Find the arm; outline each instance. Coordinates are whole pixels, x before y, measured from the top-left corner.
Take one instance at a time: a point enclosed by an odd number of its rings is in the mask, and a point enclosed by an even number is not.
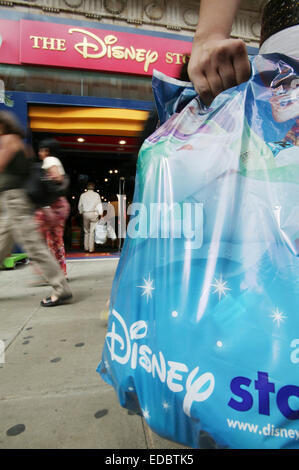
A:
[[[47,169],[47,172],[50,178],[58,182],[62,182],[64,178],[64,177],[59,171],[59,167],[54,165]]]
[[[230,39],[231,28],[241,0],[227,0],[223,1],[215,0],[202,0],[200,6],[199,21],[196,30],[194,38],[190,60],[188,67],[188,74],[196,90],[200,95],[204,103],[208,105],[212,102],[215,97],[224,90],[248,80],[250,76],[250,65],[247,54],[245,43],[239,39]]]
[[[9,163],[13,157],[14,155],[22,146],[21,142],[18,136],[10,134],[9,135],[5,135],[1,136],[1,141],[0,139],[1,144],[0,151],[0,172],[3,172],[6,167]]]

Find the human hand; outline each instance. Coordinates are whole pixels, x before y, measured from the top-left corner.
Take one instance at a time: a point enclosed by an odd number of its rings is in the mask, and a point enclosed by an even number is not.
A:
[[[197,92],[205,105],[209,106],[213,100],[218,94],[227,89],[240,84],[246,81],[250,78],[251,70],[245,44],[242,40],[219,37],[205,38],[195,37],[193,44],[192,51],[188,67],[188,74]]]

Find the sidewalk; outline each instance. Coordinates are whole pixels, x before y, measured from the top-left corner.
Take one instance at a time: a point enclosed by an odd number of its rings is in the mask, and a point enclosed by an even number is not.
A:
[[[18,267],[14,270],[0,271],[0,340],[5,342],[5,362],[0,364],[0,449],[184,449],[184,447],[161,438],[151,431],[141,417],[131,414],[119,405],[114,390],[104,382],[96,371],[105,338],[106,328],[99,315],[104,308],[109,295],[118,259],[102,259],[89,261],[68,261],[68,272],[71,287],[74,294],[74,303],[53,308],[42,308],[39,301],[49,293],[49,287],[28,287],[33,277],[30,265]]]

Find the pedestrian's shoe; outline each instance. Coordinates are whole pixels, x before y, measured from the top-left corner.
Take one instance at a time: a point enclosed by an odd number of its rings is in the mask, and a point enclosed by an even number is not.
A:
[[[42,300],[40,304],[44,307],[51,307],[60,305],[69,300],[73,297],[72,294],[66,294],[68,295],[61,296],[54,300],[50,297],[47,298]]]

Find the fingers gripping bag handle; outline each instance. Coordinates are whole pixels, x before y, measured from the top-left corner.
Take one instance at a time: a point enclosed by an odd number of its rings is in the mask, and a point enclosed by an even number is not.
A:
[[[298,132],[298,61],[285,56],[274,54],[252,58],[252,75],[249,81],[219,94],[209,108],[204,108],[190,85],[181,85],[160,75],[153,78],[156,97],[162,89],[157,105],[160,117],[160,126],[143,144],[138,157],[135,192],[125,241],[112,288],[108,326],[101,361],[97,369],[102,378],[115,389],[121,406],[140,414],[154,432],[163,437],[192,448],[272,449],[299,448],[299,282],[299,177]]]

